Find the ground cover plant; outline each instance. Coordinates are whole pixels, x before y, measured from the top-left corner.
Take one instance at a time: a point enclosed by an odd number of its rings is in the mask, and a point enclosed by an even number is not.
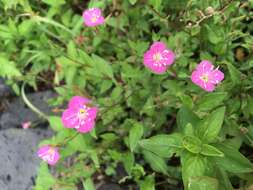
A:
[[[39,190],[93,190],[99,188],[99,184],[109,181],[120,184],[122,188],[148,190],[161,189],[214,190],[225,190],[242,189],[249,190],[253,188],[253,96],[253,63],[252,59],[253,41],[253,0],[223,0],[103,0],[97,1],[75,0],[0,0],[0,74],[18,95],[22,97],[28,107],[40,115],[42,121],[47,121],[54,132],[52,137],[41,142],[36,156],[42,159],[34,189]],[[47,102],[55,107],[53,115],[47,115],[34,106],[25,93],[44,90],[53,90],[59,95]],[[37,125],[29,122],[22,124],[26,130]]]

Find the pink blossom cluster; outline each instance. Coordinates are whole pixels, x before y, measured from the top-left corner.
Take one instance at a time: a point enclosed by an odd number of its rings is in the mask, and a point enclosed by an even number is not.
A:
[[[149,50],[144,53],[144,57],[143,61],[145,66],[153,72],[157,74],[162,74],[166,72],[170,65],[172,65],[175,59],[175,54],[171,50],[166,48],[166,45],[162,42],[154,42],[151,46]],[[214,67],[211,62],[207,60],[203,60],[196,68],[196,70],[192,72],[191,78],[192,82],[200,87],[206,91],[210,92],[214,90],[216,85],[220,83],[224,78],[224,75],[218,68],[214,69]]]
[[[81,133],[85,133],[89,132],[93,129],[95,125],[95,121],[98,109],[97,108],[90,105],[91,101],[89,99],[79,96],[75,96],[69,101],[68,108],[63,112],[62,117],[62,122],[65,128],[73,128],[77,130],[77,131]],[[49,164],[52,165],[56,164],[60,157],[60,155],[56,146],[48,145],[46,145],[41,147],[37,153],[38,156]]]
[[[91,105],[91,100],[84,97],[78,96],[74,96],[69,102],[67,109],[63,112],[62,117],[62,122],[64,127],[76,129],[79,133],[87,133],[91,131],[94,127],[98,109]],[[143,60],[144,66],[156,74],[164,74],[174,62],[176,57],[175,53],[171,49],[167,48],[165,43],[161,42],[154,42],[148,50],[144,53]],[[214,68],[214,66],[211,62],[207,60],[203,60],[197,65],[196,69],[192,72],[191,77],[192,82],[208,92],[214,91],[216,86],[224,79],[224,74],[218,68]],[[101,25],[105,22],[102,12],[99,8],[91,8],[84,11],[83,14],[84,24],[89,27],[93,27]],[[51,165],[55,165],[60,158],[60,155],[57,146],[49,145],[44,145],[38,150],[37,155],[42,159]],[[25,129],[29,128],[32,122],[26,122],[21,125]]]

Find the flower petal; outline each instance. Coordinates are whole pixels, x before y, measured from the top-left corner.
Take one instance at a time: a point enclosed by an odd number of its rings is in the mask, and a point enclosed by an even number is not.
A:
[[[211,62],[207,60],[203,60],[203,62],[202,60],[198,66],[197,66],[196,70],[197,70],[203,73],[210,72],[212,71],[214,67]]]
[[[166,47],[165,43],[161,42],[155,42],[151,45],[150,50],[152,50],[156,52],[161,52],[166,49]]]
[[[174,52],[168,49],[167,49],[163,51],[162,54],[163,59],[162,59],[164,63],[164,64],[169,65],[173,64],[174,60],[175,60],[175,56]]]
[[[43,155],[47,154],[47,153],[50,148],[50,146],[49,145],[45,145],[41,147],[40,147],[38,151],[37,152],[37,156],[41,158]]]
[[[96,117],[98,110],[96,107],[91,107],[93,108],[89,108],[87,112],[88,116],[86,117],[92,120],[94,120]]]
[[[69,128],[75,128],[79,123],[79,119],[78,119],[76,110],[72,109],[68,109],[64,111],[62,115],[62,122],[64,126],[64,127]]]
[[[224,73],[220,71],[217,69],[215,69],[210,75],[210,82],[214,84],[217,84],[221,82],[224,78]]]
[[[211,81],[205,82],[199,77],[202,75],[202,72],[194,70],[191,76],[191,78],[192,82],[200,87],[206,91],[210,92],[214,90],[215,89],[215,85],[210,82]]]
[[[77,131],[79,131],[81,133],[85,133],[89,132],[95,127],[95,123],[94,120],[89,120],[91,121],[86,120],[88,121],[84,122],[85,123],[78,128],[77,127]]]
[[[79,96],[76,96],[72,97],[68,105],[69,108],[74,109],[78,109],[82,108],[85,104],[92,102],[90,100],[84,97]]]

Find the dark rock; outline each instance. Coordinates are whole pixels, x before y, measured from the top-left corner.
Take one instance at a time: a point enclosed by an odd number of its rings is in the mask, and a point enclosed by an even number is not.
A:
[[[2,78],[0,78],[0,97],[6,97],[14,94],[14,93],[10,87],[6,85],[4,79]]]
[[[38,146],[39,141],[47,136],[51,135],[52,132],[50,131],[38,129],[29,129],[25,130],[21,129],[10,129],[6,130],[1,130],[0,133],[0,190],[31,190],[34,183],[34,181],[40,161],[38,157],[37,159],[36,153]]]
[[[38,115],[38,114],[35,113],[25,105],[21,97],[18,97],[13,100],[9,105],[7,105],[6,111],[1,115],[0,120],[0,125],[2,129],[4,129],[14,127],[19,127],[24,122],[30,121],[33,122],[37,121],[40,119]],[[48,105],[47,100],[56,96],[56,94],[50,91],[46,91],[44,92],[40,92],[27,95],[27,97],[31,103],[37,107],[38,109],[47,114],[51,114],[51,109]]]
[[[102,186],[97,189],[99,190],[122,190],[122,189],[119,185],[111,183],[107,184],[100,185]]]

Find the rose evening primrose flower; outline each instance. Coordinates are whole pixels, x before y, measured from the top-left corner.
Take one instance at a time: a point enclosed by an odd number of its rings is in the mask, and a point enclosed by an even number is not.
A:
[[[224,78],[224,73],[217,69],[219,68],[214,69],[214,67],[211,62],[210,62],[207,60],[203,60],[197,67],[195,71],[192,72],[191,78],[192,82],[199,86],[206,91],[211,92],[215,89],[215,86],[221,82]]]
[[[62,121],[65,127],[68,128],[74,128],[78,131],[82,133],[86,133],[90,131],[94,128],[95,124],[95,121],[97,113],[97,109],[96,107],[92,107],[88,104],[91,102],[89,99],[83,97],[77,96],[73,96],[68,105],[68,108],[63,112],[62,117]]]
[[[174,52],[167,48],[166,49],[166,45],[162,42],[154,42],[148,51],[145,52],[144,57],[144,65],[153,72],[157,74],[163,74],[168,68],[174,62],[175,56]]]
[[[40,148],[39,149],[37,153],[38,157],[39,157],[43,160],[45,161],[50,165],[55,165],[59,159],[60,157],[60,153],[59,155],[58,149],[59,148],[48,145],[45,145]]]
[[[93,27],[98,25],[102,25],[104,22],[104,16],[103,18],[101,9],[97,8],[92,8],[85,10],[83,13],[84,24],[90,27]]]

